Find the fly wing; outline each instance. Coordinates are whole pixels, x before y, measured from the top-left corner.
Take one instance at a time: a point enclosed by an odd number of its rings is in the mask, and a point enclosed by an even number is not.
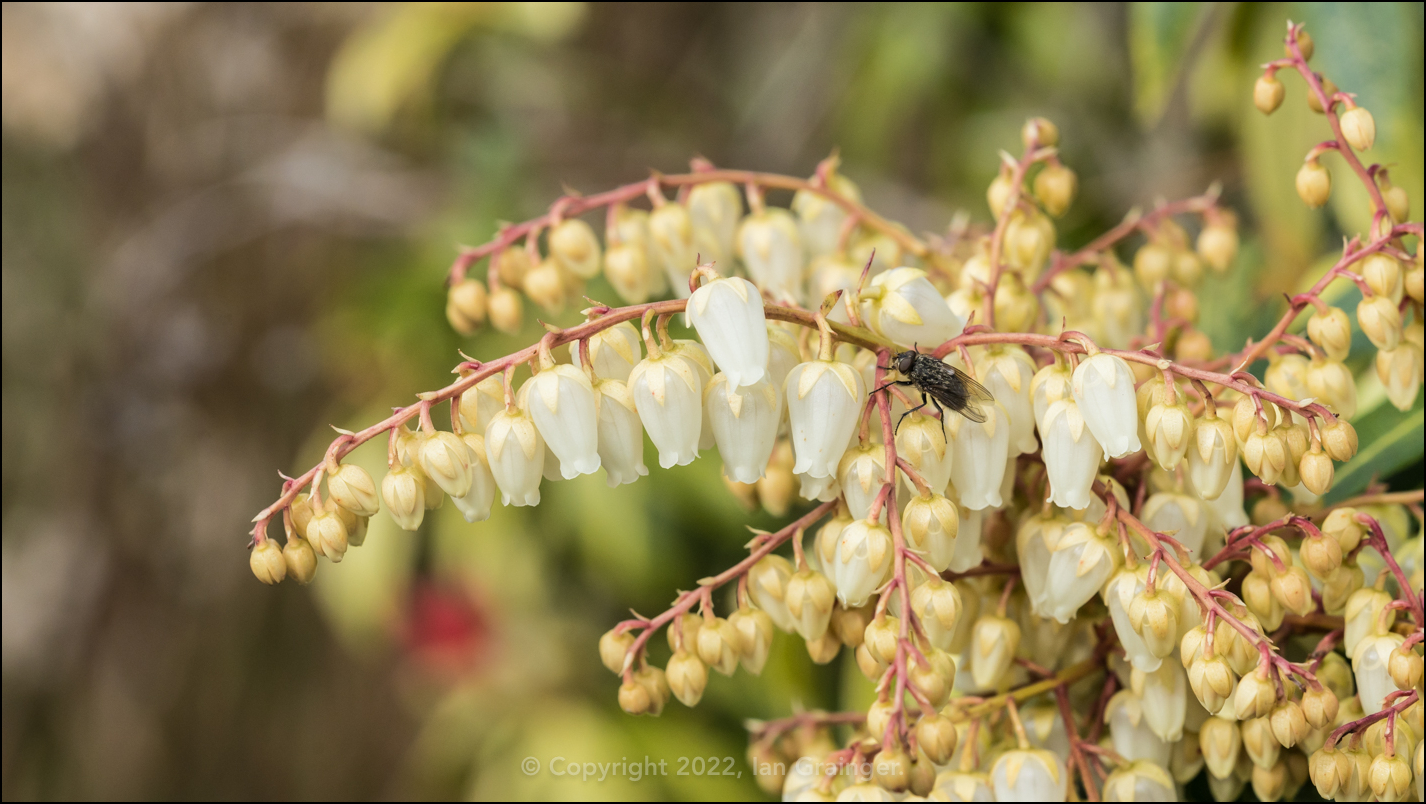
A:
[[[962,385],[964,389],[964,397],[961,405],[952,406],[968,420],[978,423],[983,423],[988,419],[980,403],[990,403],[994,401],[993,395],[983,386],[964,372],[953,366],[948,366]]]

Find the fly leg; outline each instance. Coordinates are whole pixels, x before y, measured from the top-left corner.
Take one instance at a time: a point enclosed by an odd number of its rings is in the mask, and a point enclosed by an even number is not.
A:
[[[923,392],[923,403],[904,412],[898,419],[894,433],[899,431],[899,427],[906,417],[915,412],[925,407],[926,407],[928,398]]]
[[[943,438],[949,443],[945,428],[947,415],[946,411],[938,400],[933,397],[929,397],[923,393],[923,407],[928,401],[935,407],[938,412],[943,432]]]

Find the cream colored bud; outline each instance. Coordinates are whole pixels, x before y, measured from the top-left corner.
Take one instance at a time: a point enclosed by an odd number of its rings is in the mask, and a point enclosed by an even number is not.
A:
[[[630,681],[621,684],[618,694],[618,699],[620,706],[627,714],[638,715],[649,714],[651,709],[651,698],[645,686],[635,681]]]
[[[1412,792],[1412,771],[1406,760],[1394,754],[1383,753],[1373,758],[1369,767],[1368,776],[1369,788],[1379,801],[1386,802],[1406,801]]]
[[[963,601],[960,593],[953,584],[936,576],[913,589],[911,596],[911,606],[931,642],[943,650],[949,648],[952,635],[958,624],[963,608]]]
[[[799,635],[808,640],[818,639],[826,632],[836,597],[835,587],[824,575],[813,570],[803,569],[793,574],[787,584],[785,600]]]
[[[1410,690],[1420,686],[1423,676],[1423,658],[1412,649],[1407,648],[1403,645],[1393,650],[1388,659],[1388,673],[1399,690]]]
[[[899,748],[884,750],[872,758],[872,778],[876,785],[891,793],[902,793],[908,789],[910,778],[910,760],[905,751]]]
[[[1426,293],[1426,272],[1419,261],[1407,272],[1403,284],[1405,294],[1417,303],[1421,304]]]
[[[1200,658],[1192,662],[1188,670],[1190,686],[1201,704],[1211,713],[1216,713],[1222,709],[1229,696],[1234,694],[1236,678],[1225,657],[1215,654],[1214,656]]]
[[[984,615],[974,624],[970,649],[970,659],[972,676],[976,686],[983,689],[992,688],[1002,681],[1012,662],[1020,644],[1021,630],[1016,621],[994,615]]]
[[[1376,129],[1374,118],[1368,110],[1362,107],[1357,107],[1346,110],[1340,117],[1340,126],[1344,137],[1350,146],[1357,151],[1370,150],[1374,144]]]
[[[1228,778],[1233,772],[1238,760],[1242,746],[1240,730],[1237,722],[1227,718],[1214,716],[1207,719],[1200,728],[1198,737],[1200,749],[1209,772],[1214,778]]]
[[[933,712],[922,715],[916,725],[917,746],[934,763],[943,765],[948,763],[955,751],[958,739],[958,734],[954,724],[946,716]]]
[[[597,275],[600,269],[601,250],[599,241],[590,224],[578,219],[570,219],[560,222],[550,233],[548,239],[551,256],[569,273],[582,279],[590,279]],[[526,289],[529,294],[529,274],[526,278]]]
[[[290,506],[291,516],[296,533],[302,538],[306,537],[307,528],[313,514],[309,493],[304,493],[296,496]]]
[[[1391,221],[1396,224],[1406,223],[1410,214],[1410,201],[1408,193],[1404,188],[1398,186],[1384,187],[1382,189],[1384,199]]]
[[[1242,677],[1234,693],[1235,712],[1242,718],[1266,718],[1271,712],[1276,700],[1276,693],[1273,683],[1268,677],[1266,668],[1261,667]]]
[[[1271,592],[1271,579],[1269,575],[1255,570],[1244,576],[1240,592],[1242,598],[1249,611],[1268,627],[1275,627],[1280,624],[1285,612]]]
[[[488,306],[490,322],[497,330],[512,335],[520,330],[523,322],[523,304],[520,294],[510,287],[503,285],[490,291]]]
[[[308,539],[314,550],[335,563],[340,563],[348,547],[348,531],[339,514],[334,510],[325,510],[314,515],[308,526]]]
[[[1163,589],[1157,589],[1152,593],[1145,590],[1134,597],[1128,611],[1132,627],[1141,637],[1151,653],[1160,658],[1168,657],[1178,644],[1178,633],[1177,612],[1181,603]]]
[[[744,669],[754,675],[759,675],[767,662],[775,630],[774,622],[770,615],[765,611],[744,606],[729,616],[728,622],[739,635],[740,662]]]
[[[1179,644],[1181,662],[1186,670],[1195,661],[1201,658],[1201,650],[1206,637],[1206,630],[1202,624],[1191,627],[1184,633]]]
[[[1285,571],[1277,574],[1271,579],[1270,584],[1274,598],[1289,612],[1302,616],[1315,610],[1316,604],[1312,597],[1312,586],[1306,572],[1301,567],[1289,566]]]
[[[1194,419],[1187,406],[1180,402],[1174,405],[1157,404],[1150,409],[1145,424],[1145,430],[1152,456],[1159,465],[1166,470],[1173,470],[1179,465],[1187,451],[1192,438]]]
[[[1274,707],[1270,716],[1270,723],[1273,735],[1278,742],[1285,748],[1291,748],[1306,738],[1310,728],[1304,716],[1304,712],[1299,704],[1290,700],[1286,700]]]
[[[423,520],[426,508],[425,501],[426,497],[425,480],[418,470],[398,464],[389,470],[382,482],[382,495],[385,502],[387,511],[400,528],[413,532],[418,530]]]
[[[1311,208],[1320,208],[1327,202],[1331,191],[1331,175],[1328,169],[1320,163],[1317,159],[1313,158],[1306,161],[1296,174],[1296,187],[1299,197]]]
[[[524,248],[504,248],[492,257],[500,283],[511,288],[518,289],[522,287],[525,275],[531,267],[529,252]]]
[[[723,618],[711,615],[705,617],[697,638],[697,653],[699,658],[710,667],[725,676],[729,676],[736,670],[741,653],[741,638],[736,628]]]
[[[250,550],[250,568],[258,580],[268,585],[274,585],[284,580],[287,570],[283,549],[272,538],[265,538]]]
[[[657,717],[662,711],[668,700],[671,692],[665,673],[662,669],[650,666],[637,671],[633,675],[634,681],[642,686],[648,694],[649,705],[646,713]]]
[[[566,302],[566,283],[559,264],[553,257],[539,263],[526,274],[524,285],[525,294],[548,313],[557,313],[562,311]]]
[[[1272,802],[1280,800],[1283,796],[1288,782],[1288,775],[1287,762],[1281,756],[1276,762],[1267,767],[1255,764],[1251,773],[1251,783],[1255,794],[1260,801]]]
[[[858,647],[863,644],[865,631],[873,620],[875,607],[873,602],[863,606],[849,609],[839,605],[835,607],[832,616],[830,627],[841,643],[853,648]]]
[[[1321,435],[1323,447],[1326,452],[1335,462],[1346,462],[1356,455],[1358,447],[1358,439],[1354,428],[1349,422],[1341,417],[1321,428]]]
[[[288,539],[283,549],[282,554],[286,568],[286,574],[304,585],[310,582],[315,575],[316,567],[316,554],[309,542],[304,538],[299,537]]]
[[[1239,247],[1239,237],[1236,226],[1230,222],[1216,221],[1206,225],[1200,233],[1196,243],[1197,250],[1203,259],[1215,272],[1222,273],[1230,267],[1237,255]]]
[[[923,694],[933,706],[941,706],[949,699],[956,674],[955,660],[943,651],[932,648],[922,653],[928,661],[924,664],[913,656],[908,658],[908,682]]]
[[[1346,313],[1338,307],[1328,307],[1326,311],[1314,313],[1308,320],[1307,327],[1308,336],[1312,342],[1324,351],[1330,360],[1339,361],[1345,360],[1350,351],[1352,332],[1351,324]]]
[[[891,615],[884,615],[872,620],[865,629],[863,640],[872,658],[883,665],[895,662],[899,637],[900,621],[898,617]]]
[[[1357,389],[1353,375],[1341,362],[1314,358],[1311,362],[1308,370],[1307,379],[1309,390],[1318,401],[1327,405],[1342,417],[1351,418],[1357,412]],[[1327,453],[1337,460],[1346,460],[1338,459],[1329,448]]]
[[[679,701],[690,708],[697,705],[708,683],[708,668],[698,657],[685,650],[675,652],[668,662],[665,673],[670,690]]]
[[[1401,341],[1402,331],[1402,323],[1400,311],[1388,296],[1375,295],[1363,299],[1359,304],[1357,310],[1358,322],[1363,332],[1378,349],[1388,351],[1396,348]]]
[[[1331,489],[1334,475],[1334,466],[1330,458],[1318,447],[1314,447],[1302,457],[1299,466],[1299,476],[1304,486],[1315,495],[1324,495]]]
[[[1181,317],[1191,321],[1197,320],[1197,300],[1195,296],[1180,292],[1197,287],[1203,275],[1203,262],[1193,250],[1181,249],[1174,252],[1172,267],[1172,278],[1181,287],[1169,295],[1165,301],[1165,311],[1174,317]]]
[[[631,632],[611,629],[601,636],[599,643],[599,651],[602,662],[607,669],[616,674],[622,673],[625,659],[635,641],[635,637]]]
[[[663,274],[654,271],[650,266],[646,248],[641,243],[623,243],[610,248],[605,256],[604,265],[604,273],[606,278],[624,300],[634,304],[642,303],[648,300],[651,292],[651,282],[655,277],[662,278]]]
[[[457,332],[463,335],[470,335],[482,325],[487,315],[487,297],[486,286],[477,279],[468,277],[451,286],[448,292],[446,311],[448,321]]]
[[[1320,536],[1309,536],[1302,541],[1299,554],[1305,568],[1315,577],[1324,580],[1331,576],[1342,564],[1343,554],[1340,544],[1336,539],[1324,534]],[[1304,471],[1304,481],[1307,476]]]
[[[1324,687],[1309,689],[1304,692],[1301,704],[1302,713],[1308,726],[1315,729],[1324,729],[1335,721],[1339,708],[1339,702],[1337,696],[1329,689]]]
[[[1060,139],[1060,134],[1056,124],[1043,117],[1029,118],[1021,129],[1022,144],[1028,149],[1035,148],[1056,147]]]
[[[379,501],[374,481],[362,467],[351,464],[341,464],[337,471],[329,474],[327,484],[331,499],[344,508],[358,516],[370,517],[379,511]]]
[[[703,619],[700,615],[687,614],[676,618],[666,631],[666,639],[671,651],[676,651],[683,648],[696,654],[698,641],[698,635],[702,628]]]
[[[1244,748],[1253,764],[1261,768],[1270,768],[1277,763],[1281,752],[1281,746],[1273,735],[1269,720],[1266,716],[1260,717],[1245,716],[1241,708],[1238,712],[1240,717],[1244,717],[1240,724]]]
[[[1329,105],[1336,105],[1335,95],[1340,91],[1337,85],[1330,79],[1324,76],[1319,76],[1324,94]],[[1309,85],[1307,89],[1307,102],[1310,109],[1319,114],[1325,113],[1325,109],[1321,100]]]
[[[854,654],[857,665],[866,679],[874,683],[878,682],[888,666],[878,661],[870,652],[864,642],[854,650]]]
[[[1259,111],[1266,115],[1272,114],[1282,103],[1285,93],[1285,87],[1275,75],[1265,74],[1256,79],[1253,95],[1254,104]]]
[[[998,219],[1002,216],[1015,188],[1008,172],[1001,171],[987,188],[987,202],[994,217]]]
[[[791,503],[798,482],[796,476],[793,472],[794,458],[791,444],[785,440],[780,440],[775,447],[764,476],[758,479],[755,485],[758,493],[758,498],[764,509],[775,517],[782,517],[787,511]]]
[[[1304,61],[1310,61],[1315,51],[1314,42],[1310,34],[1304,30],[1299,30],[1297,34],[1297,40],[1298,48]],[[1285,57],[1294,58],[1294,54],[1289,46],[1285,43],[1283,48]]]
[[[1423,371],[1422,367],[1423,351],[1417,344],[1402,341],[1395,349],[1379,351],[1374,362],[1378,377],[1386,388],[1388,399],[1398,410],[1407,411],[1413,407],[1422,383]]]
[[[1033,183],[1035,196],[1051,216],[1060,217],[1067,211],[1076,194],[1077,188],[1077,177],[1072,170],[1057,162],[1052,162],[1044,167],[1036,177]]]
[[[1135,275],[1142,287],[1147,291],[1154,291],[1160,282],[1167,280],[1173,268],[1174,254],[1166,247],[1153,241],[1139,248],[1135,254],[1133,265]]]
[[[1288,461],[1287,449],[1276,430],[1265,432],[1255,432],[1249,435],[1243,446],[1243,460],[1248,469],[1268,484],[1276,484]]]
[[[1375,295],[1387,297],[1394,303],[1399,303],[1403,295],[1403,273],[1401,265],[1397,260],[1389,255],[1378,252],[1367,257],[1362,263],[1359,271],[1364,281]]]

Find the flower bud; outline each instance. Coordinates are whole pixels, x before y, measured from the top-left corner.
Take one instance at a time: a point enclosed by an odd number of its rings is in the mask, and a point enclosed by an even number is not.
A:
[[[514,334],[521,329],[523,318],[521,295],[510,287],[503,285],[490,291],[488,303],[489,317],[492,325],[498,330],[507,334]],[[511,249],[506,252],[517,251],[524,253],[521,249]]]
[[[1310,340],[1325,352],[1329,360],[1340,361],[1346,360],[1350,350],[1352,332],[1350,322],[1345,312],[1339,308],[1330,307],[1324,312],[1316,312],[1308,319],[1307,330]]]
[[[1319,75],[1323,91],[1329,105],[1335,106],[1338,101],[1334,97],[1340,91],[1336,84],[1329,78]],[[1309,86],[1307,90],[1307,102],[1310,109],[1319,114],[1325,113],[1325,107],[1316,92]]]
[[[569,219],[561,222],[550,231],[548,242],[551,256],[568,273],[582,279],[591,279],[600,272],[601,250],[599,241],[591,226],[583,220]],[[530,275],[526,276],[526,289],[529,294]]]
[[[1240,717],[1244,717],[1240,725],[1244,749],[1252,763],[1260,768],[1270,768],[1277,763],[1281,752],[1281,746],[1272,733],[1268,717],[1257,717],[1245,716],[1241,708],[1238,712]]]
[[[1214,716],[1207,719],[1200,728],[1198,736],[1200,749],[1209,772],[1214,778],[1228,778],[1233,772],[1240,754],[1242,743],[1239,727],[1236,722],[1227,718]]]
[[[951,416],[946,428],[951,438],[952,466],[952,484],[957,493],[959,503],[966,508],[978,511],[988,508],[1000,507],[1004,502],[1000,491],[1010,455],[1009,448],[1010,428],[1006,409],[996,401],[985,403],[982,408],[986,418],[984,422],[975,422],[958,415]]]
[[[1074,398],[1091,432],[1110,458],[1121,457],[1141,449],[1137,433],[1138,419],[1133,375],[1124,359],[1103,353],[1098,353],[1081,362],[1073,374],[1072,386]]]
[[[785,440],[780,440],[775,446],[764,475],[756,484],[759,500],[765,510],[776,517],[782,517],[787,511],[792,499],[798,478],[792,472],[794,461],[792,446]]]
[[[853,651],[859,669],[867,680],[875,683],[879,682],[888,667],[872,655],[865,641]]]
[[[767,292],[786,295],[798,300],[802,297],[803,249],[797,224],[791,213],[784,209],[773,207],[744,217],[738,228],[736,237],[738,252],[754,283]]]
[[[1426,295],[1426,273],[1419,258],[1416,264],[1407,271],[1403,284],[1404,293],[1419,305],[1423,302],[1423,295]]]
[[[288,539],[282,550],[282,556],[285,566],[285,575],[291,577],[299,583],[305,585],[311,582],[315,574],[316,568],[316,555],[310,543],[304,538],[298,537]]]
[[[822,636],[814,640],[804,640],[809,656],[814,663],[820,665],[827,665],[838,656],[841,649],[841,644],[834,631],[829,628]]]
[[[1305,721],[1310,728],[1317,729],[1324,729],[1334,722],[1339,708],[1339,702],[1337,696],[1329,689],[1325,687],[1320,687],[1315,689],[1309,688],[1303,694],[1301,708]]]
[[[902,793],[908,789],[909,783],[910,760],[905,751],[897,747],[890,749],[884,749],[871,760],[872,768],[872,778],[876,785],[886,791],[893,793]]]
[[[1194,425],[1194,420],[1186,405],[1181,403],[1173,405],[1156,404],[1150,409],[1145,428],[1151,450],[1151,454],[1159,465],[1166,470],[1172,470],[1178,466],[1189,446]]]
[[[1374,119],[1370,112],[1362,107],[1355,107],[1345,111],[1340,118],[1340,126],[1344,137],[1348,143],[1354,150],[1363,151],[1371,149],[1374,143],[1376,128]]]
[[[604,259],[604,275],[622,299],[637,304],[647,301],[651,292],[651,285],[655,278],[661,282],[665,281],[662,272],[655,272],[650,265],[646,248],[642,244],[632,243],[623,243],[610,247]]]
[[[1323,447],[1329,457],[1338,462],[1346,462],[1356,455],[1358,447],[1357,435],[1353,426],[1343,418],[1338,418],[1324,426],[1321,430],[1321,436]]]
[[[1385,802],[1402,801],[1407,800],[1411,792],[1412,771],[1406,760],[1394,754],[1383,753],[1373,758],[1368,771],[1368,781],[1371,792],[1379,800]]]
[[[962,616],[963,606],[962,597],[955,585],[939,578],[931,578],[913,590],[911,596],[911,606],[932,644],[945,651],[950,647],[950,640]]]
[[[698,657],[711,668],[726,676],[730,676],[736,670],[742,650],[741,639],[738,630],[723,618],[710,615],[704,618],[703,626],[699,630],[696,644]]]
[[[1378,349],[1389,351],[1396,348],[1401,341],[1402,325],[1400,311],[1388,296],[1375,295],[1364,298],[1359,304],[1357,310],[1358,322],[1363,332]]]
[[[1309,573],[1321,580],[1328,579],[1342,564],[1342,550],[1337,540],[1326,535],[1310,535],[1302,541],[1299,554],[1303,564]]]
[[[1056,147],[1060,140],[1060,134],[1056,125],[1051,121],[1043,117],[1028,118],[1021,130],[1021,137],[1022,143],[1026,149],[1050,147]]]
[[[472,335],[484,322],[487,312],[487,296],[485,284],[476,279],[468,277],[450,287],[445,310],[448,322],[461,335]]]
[[[1036,177],[1033,183],[1035,196],[1051,216],[1060,217],[1066,212],[1074,198],[1077,188],[1077,177],[1072,170],[1056,161],[1046,165]]]
[[[646,713],[657,717],[662,711],[668,700],[671,691],[665,674],[662,669],[650,666],[637,671],[633,675],[634,681],[642,686],[647,693],[649,702]]]
[[[1395,304],[1401,301],[1403,294],[1403,275],[1401,264],[1394,258],[1387,254],[1377,252],[1363,260],[1359,271],[1363,279],[1374,295],[1388,298]]]
[[[1273,74],[1264,74],[1256,80],[1253,93],[1254,103],[1257,109],[1266,115],[1272,114],[1282,103],[1285,93],[1285,88],[1281,81]]]
[[[348,547],[348,530],[334,507],[314,514],[308,526],[308,540],[315,552],[336,563],[340,562]]]
[[[549,313],[557,313],[563,310],[566,302],[566,275],[557,260],[552,257],[535,266],[525,275],[524,286],[525,295]]]
[[[1275,706],[1270,716],[1270,725],[1275,738],[1284,748],[1290,748],[1305,739],[1310,728],[1304,716],[1303,710],[1299,704],[1290,700],[1279,703]]]
[[[1332,746],[1324,746],[1313,753],[1309,759],[1309,775],[1320,796],[1326,800],[1333,800],[1347,783],[1352,772],[1352,763],[1349,757]]]
[[[990,773],[990,780],[996,801],[1063,801],[1065,797],[1064,773],[1061,761],[1053,752],[1040,749],[1035,750],[1015,749],[1003,753],[995,760]]]
[[[886,527],[874,521],[856,520],[842,530],[830,569],[839,599],[844,606],[857,607],[864,605],[873,593],[884,581],[891,568],[893,554],[891,534]]]
[[[767,662],[774,634],[774,623],[770,615],[765,611],[744,606],[730,615],[727,621],[737,633],[740,650],[740,663],[746,671],[754,675],[759,675]]]
[[[1395,679],[1389,670],[1390,656],[1404,641],[1403,637],[1394,633],[1382,633],[1365,637],[1357,644],[1352,656],[1352,664],[1360,701],[1364,714],[1371,715],[1383,710],[1385,697],[1398,689]]]
[[[1229,696],[1234,693],[1235,676],[1225,658],[1216,655],[1197,659],[1190,664],[1188,671],[1190,687],[1206,710],[1211,713],[1217,713],[1222,709]]]
[[[1162,281],[1168,279],[1173,267],[1174,256],[1168,247],[1154,241],[1150,241],[1136,252],[1133,262],[1134,273],[1142,288],[1148,292],[1154,292]]]
[[[834,608],[829,628],[835,633],[839,642],[850,647],[856,648],[863,644],[865,631],[873,620],[875,605],[869,604],[861,607],[846,608],[839,605]]]
[[[784,631],[794,631],[795,624],[786,601],[787,586],[793,573],[792,563],[782,556],[768,554],[758,561],[748,573],[748,590],[754,604],[767,613],[776,627]]]
[[[1329,406],[1338,415],[1349,419],[1356,414],[1357,406],[1357,388],[1351,372],[1341,362],[1314,358],[1309,367],[1307,379],[1309,389],[1317,400]],[[1333,456],[1334,460],[1347,460],[1337,458],[1329,447],[1328,454]],[[1324,432],[1324,446],[1326,441]]]
[[[950,696],[956,673],[955,659],[943,651],[932,648],[922,654],[928,659],[924,664],[913,655],[908,657],[908,682],[923,694],[933,706],[942,706]]]
[[[1287,611],[1301,616],[1315,610],[1316,604],[1312,597],[1312,586],[1306,572],[1301,567],[1289,566],[1286,570],[1272,577],[1270,585],[1273,596]]]
[[[1378,352],[1375,361],[1376,370],[1378,377],[1386,388],[1388,398],[1395,407],[1402,411],[1407,411],[1412,408],[1422,383],[1422,371],[1423,353],[1422,348],[1413,343],[1403,342],[1393,349]]]
[[[931,566],[940,573],[946,571],[952,560],[959,522],[957,506],[939,493],[925,496],[915,496],[908,503],[902,515],[902,523],[908,547],[924,557]]]
[[[1275,484],[1286,466],[1288,459],[1286,447],[1276,430],[1266,432],[1255,432],[1249,435],[1243,446],[1243,460],[1249,471],[1258,476],[1265,484]]]
[[[1015,189],[1009,173],[1003,169],[992,181],[987,190],[987,202],[994,218],[998,219],[1004,214],[1006,205]]]
[[[1266,669],[1260,666],[1258,669],[1242,677],[1234,693],[1234,703],[1235,711],[1240,718],[1265,718],[1270,715],[1276,700],[1276,691]]]
[[[1230,221],[1217,220],[1206,225],[1200,233],[1196,243],[1197,251],[1215,272],[1222,273],[1228,269],[1236,257],[1239,247],[1239,237],[1236,226]]]
[[[1288,781],[1288,770],[1285,758],[1280,758],[1269,766],[1255,765],[1251,773],[1251,781],[1254,793],[1260,801],[1269,802],[1278,801],[1283,797]]]
[[[708,679],[708,668],[698,657],[685,650],[677,650],[671,657],[665,670],[668,685],[674,696],[682,703],[690,708],[697,705],[707,685]]]
[[[1299,475],[1303,485],[1312,493],[1320,496],[1325,494],[1331,489],[1334,475],[1334,467],[1330,458],[1323,452],[1319,446],[1314,445],[1312,449],[1302,457],[1299,466]]]
[[[503,504],[518,506],[538,505],[540,498],[540,487],[545,459],[546,445],[528,412],[515,408],[502,411],[494,416],[486,429],[484,442],[491,473],[501,492]]]
[[[903,420],[895,435],[897,455],[911,464],[932,492],[942,492],[952,478],[952,456],[940,420],[917,413],[912,413]],[[872,455],[860,462],[857,485],[874,495],[880,490],[884,476],[884,446],[875,445]],[[845,456],[837,472],[845,487],[847,460]]]
[[[611,629],[601,636],[599,643],[599,651],[602,663],[611,672],[617,674],[622,673],[626,657],[635,642],[635,637],[631,632]]]
[[[278,545],[276,541],[270,538],[266,538],[254,545],[250,552],[250,568],[258,580],[268,585],[274,585],[283,581],[287,573],[287,569],[283,548]]]
[[[1307,160],[1299,170],[1296,176],[1296,187],[1299,197],[1311,208],[1320,208],[1326,203],[1330,195],[1331,187],[1331,173],[1315,157]]]
[[[1161,588],[1151,593],[1146,590],[1135,595],[1129,609],[1129,616],[1132,625],[1152,653],[1161,658],[1169,656],[1178,642],[1177,611],[1180,603]]]
[[[1388,672],[1399,690],[1410,690],[1418,687],[1421,683],[1423,675],[1423,659],[1412,650],[1399,646],[1390,653],[1388,661]]]
[[[796,631],[806,640],[818,639],[826,632],[836,598],[836,588],[823,574],[809,569],[802,569],[793,574],[787,582],[785,600]]]
[[[635,681],[631,681],[621,684],[618,694],[618,699],[620,706],[628,715],[641,715],[650,713],[651,707],[651,698],[645,686]]]
[[[972,676],[977,689],[992,689],[1000,683],[1011,664],[1019,645],[1021,633],[1018,623],[1007,618],[988,614],[976,621],[972,633],[970,656]]]
[[[1104,781],[1104,800],[1114,802],[1164,801],[1175,800],[1177,796],[1174,778],[1160,766],[1149,760],[1137,760],[1128,763],[1111,773]]]

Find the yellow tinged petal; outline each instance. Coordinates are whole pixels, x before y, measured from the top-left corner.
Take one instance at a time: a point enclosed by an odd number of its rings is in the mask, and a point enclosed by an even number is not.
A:
[[[557,414],[558,410],[560,377],[552,369],[534,377],[535,388],[539,393],[541,400],[551,413]]]
[[[798,399],[804,399],[830,364],[824,361],[813,361],[803,365],[798,378]]]
[[[880,301],[881,315],[890,315],[899,322],[911,326],[918,326],[923,324],[923,320],[910,302],[898,294],[891,293],[884,296]]]

